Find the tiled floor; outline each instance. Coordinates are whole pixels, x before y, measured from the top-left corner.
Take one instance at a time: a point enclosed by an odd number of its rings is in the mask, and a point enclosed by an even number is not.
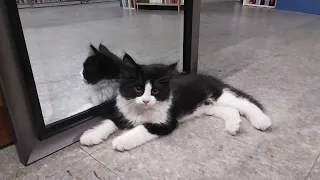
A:
[[[247,121],[243,122],[239,136],[230,136],[224,131],[222,122],[217,119],[203,118],[183,123],[172,135],[154,141],[128,152],[121,153],[113,151],[109,140],[100,145],[89,148],[74,144],[48,157],[26,167],[19,164],[14,147],[9,147],[0,151],[0,179],[83,179],[87,180],[98,179],[204,179],[271,180],[316,180],[320,179],[320,70],[320,17],[318,16],[264,9],[242,7],[232,2],[225,3],[209,3],[202,7],[200,39],[200,57],[199,68],[200,72],[212,74],[222,78],[229,83],[250,93],[262,101],[273,121],[273,128],[267,132],[261,132],[253,129]],[[144,17],[164,13],[163,17],[176,21],[180,21],[181,15],[160,11],[142,11],[129,17]]]

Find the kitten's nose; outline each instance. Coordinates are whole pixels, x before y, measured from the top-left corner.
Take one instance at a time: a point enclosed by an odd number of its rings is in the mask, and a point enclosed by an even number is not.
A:
[[[145,105],[149,103],[149,100],[143,100],[143,102]]]

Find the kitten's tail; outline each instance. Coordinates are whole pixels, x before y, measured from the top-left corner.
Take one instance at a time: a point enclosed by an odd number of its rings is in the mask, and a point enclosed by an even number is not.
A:
[[[263,130],[263,131],[268,129],[271,125],[271,121],[269,117],[263,112],[263,108],[261,104],[251,96],[247,94],[236,89],[235,89],[228,88],[224,89],[222,94],[217,100],[217,104],[219,105],[231,107],[237,109],[239,112],[247,117],[251,123],[256,129]]]

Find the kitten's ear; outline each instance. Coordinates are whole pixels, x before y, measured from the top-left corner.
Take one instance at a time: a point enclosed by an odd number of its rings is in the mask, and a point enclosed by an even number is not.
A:
[[[172,64],[167,66],[166,69],[166,75],[170,75],[174,74],[177,70],[176,71],[176,67],[178,63],[179,62],[176,62]]]
[[[100,44],[98,49],[100,50],[98,51],[104,54],[108,54],[111,53],[109,49],[105,46],[102,44]]]
[[[99,50],[91,44],[90,43],[90,47],[92,55],[102,58],[108,58],[107,55],[111,53],[106,47],[101,44],[99,46]]]
[[[90,46],[91,52],[95,55],[101,54],[100,53],[91,43]]]
[[[123,57],[123,62],[124,66],[132,68],[137,68],[138,66],[131,56],[129,54],[125,53],[125,55]]]
[[[125,53],[125,55],[123,57],[123,64],[121,70],[121,78],[135,78],[137,75],[138,70],[140,66],[137,64],[135,62],[131,56],[129,54]]]

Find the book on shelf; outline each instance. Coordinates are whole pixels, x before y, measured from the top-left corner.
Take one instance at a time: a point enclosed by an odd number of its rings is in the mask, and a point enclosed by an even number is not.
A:
[[[275,6],[275,0],[270,0],[269,2],[269,6]]]
[[[135,0],[122,0],[122,7],[124,8],[133,9],[134,7],[134,2],[133,1]]]
[[[162,0],[150,0],[149,3],[158,4],[162,4],[163,3]]]
[[[158,4],[178,4],[178,0],[138,0],[137,3],[143,3]],[[180,0],[181,3],[185,2],[183,1],[185,0]]]
[[[275,6],[276,0],[248,0],[244,2],[246,3],[245,4],[259,5],[270,6]]]
[[[178,4],[179,1],[180,1],[180,4],[184,4],[184,0],[140,0],[135,1],[138,3],[154,4]]]
[[[26,4],[29,3],[25,0],[16,0],[16,4]]]
[[[151,3],[151,0],[137,0],[137,3]]]

